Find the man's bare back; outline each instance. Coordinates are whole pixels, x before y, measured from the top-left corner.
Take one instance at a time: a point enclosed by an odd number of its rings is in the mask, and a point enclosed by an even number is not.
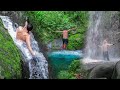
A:
[[[28,32],[27,34],[28,31],[25,27],[19,26],[16,31],[16,39],[23,41],[26,43],[29,50],[32,55],[36,55],[35,54],[32,49],[30,40],[30,36]]]
[[[16,33],[16,38],[25,42],[26,42],[26,37],[28,37],[30,35],[23,30],[26,29],[21,26],[19,26]]]

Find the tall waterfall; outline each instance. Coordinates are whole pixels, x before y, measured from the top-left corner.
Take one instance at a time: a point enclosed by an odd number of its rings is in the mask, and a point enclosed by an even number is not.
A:
[[[103,58],[103,53],[102,49],[98,46],[101,45],[102,45],[103,40],[106,38],[108,38],[108,43],[114,44],[114,45],[109,47],[108,50],[110,61],[112,61],[119,60],[120,56],[120,34],[117,34],[117,32],[120,32],[120,18],[119,14],[120,15],[118,11],[89,11],[89,25],[86,37],[86,44],[85,48],[84,59],[83,61],[87,63],[87,62],[91,62],[106,61]]]
[[[35,62],[37,63],[33,62],[32,56],[29,51],[27,47],[25,42],[17,40],[16,39],[16,30],[15,23],[12,22],[8,16],[0,16],[0,17],[2,20],[4,26],[8,31],[8,32],[12,38],[17,47],[19,48],[22,53],[22,55],[25,61],[23,62],[28,62],[29,69],[30,75],[29,79],[48,79],[48,61],[47,63],[46,59],[40,51],[38,45],[37,41],[35,40],[33,35],[34,34],[30,33],[31,37],[31,45],[34,52],[35,50],[36,54],[37,62]]]

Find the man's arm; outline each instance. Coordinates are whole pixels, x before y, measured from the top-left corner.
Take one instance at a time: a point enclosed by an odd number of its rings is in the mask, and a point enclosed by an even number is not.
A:
[[[16,30],[16,35],[19,29],[18,27]]]
[[[67,30],[70,31],[77,29],[75,28],[72,28],[70,29]]]
[[[28,22],[26,20],[24,28],[27,28]]]
[[[109,46],[113,45],[115,44],[106,44]]]
[[[18,29],[17,27],[16,32],[16,39],[18,35],[18,33],[19,27]]]
[[[31,47],[30,36],[29,34],[27,37],[26,35],[26,43],[29,50],[32,55],[34,56],[35,54],[32,49]]]
[[[26,29],[29,22],[29,20],[27,16],[26,18],[24,29],[25,27]]]
[[[64,32],[62,31],[52,31],[55,32]]]

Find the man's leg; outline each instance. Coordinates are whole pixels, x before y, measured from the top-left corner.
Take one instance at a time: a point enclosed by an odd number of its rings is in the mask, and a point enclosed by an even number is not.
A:
[[[106,55],[108,62],[109,60],[109,55],[107,50]]]
[[[63,42],[62,49],[64,49],[64,39],[62,39]]]
[[[67,49],[68,41],[68,39],[65,39],[65,44],[64,42],[65,46],[64,44],[65,49]]]
[[[105,52],[103,50],[103,58],[105,61],[106,57]]]
[[[62,50],[64,47],[64,43],[61,48]]]
[[[66,39],[63,39],[63,49],[66,49]]]
[[[64,42],[63,47],[63,49],[66,49],[66,44]]]

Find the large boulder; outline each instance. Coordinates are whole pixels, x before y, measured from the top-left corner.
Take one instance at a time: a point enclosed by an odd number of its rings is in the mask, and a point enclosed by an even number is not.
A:
[[[104,64],[100,64],[94,67],[90,73],[89,76],[90,79],[103,78],[105,78],[110,79],[112,75],[114,67],[115,64],[111,63],[102,63]]]
[[[115,64],[113,72],[112,79],[120,79],[120,61],[119,61]]]
[[[97,66],[92,67],[90,72],[89,75],[89,79],[96,79],[100,78],[113,79],[120,79],[120,61],[115,61],[117,62],[106,62],[95,65]]]

